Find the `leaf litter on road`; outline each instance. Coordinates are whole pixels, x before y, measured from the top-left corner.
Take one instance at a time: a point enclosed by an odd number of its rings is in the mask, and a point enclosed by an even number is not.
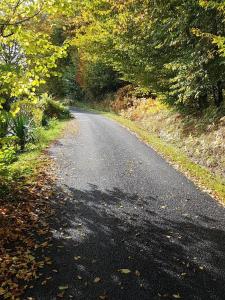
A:
[[[0,277],[1,281],[0,290],[0,295],[4,299],[18,299],[24,294],[25,290],[34,287],[28,284],[41,276],[40,269],[47,265],[51,266],[52,262],[50,258],[37,253],[52,246],[50,242],[51,235],[49,228],[48,221],[54,212],[50,205],[50,198],[54,195],[53,184],[54,177],[51,173],[51,162],[47,158],[45,168],[40,169],[34,182],[27,182],[22,180],[18,183],[13,181],[9,183],[10,186],[9,193],[4,196],[4,199],[0,199],[0,218],[1,222],[0,233]],[[41,281],[43,285],[47,284],[51,277],[48,277]],[[3,183],[0,181],[0,188]]]

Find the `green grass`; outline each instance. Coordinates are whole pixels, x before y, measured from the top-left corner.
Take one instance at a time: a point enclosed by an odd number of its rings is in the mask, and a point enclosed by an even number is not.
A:
[[[66,125],[68,121],[57,121],[55,120],[50,123],[49,129],[39,128],[38,133],[39,138],[38,141],[35,145],[31,144],[27,147],[27,151],[19,155],[17,161],[13,163],[9,166],[9,170],[4,179],[6,180],[9,179],[13,180],[17,180],[22,177],[23,179],[26,178],[31,181],[34,179],[36,172],[46,161],[43,156],[43,150],[47,148],[53,141],[59,137]]]
[[[140,127],[134,122],[130,120],[124,118],[112,112],[107,112],[91,109],[91,110],[101,114],[119,123],[127,128],[131,131],[135,133],[140,139],[148,144],[156,151],[160,154],[168,161],[179,169],[183,173],[194,182],[202,189],[212,194],[216,198],[225,204],[225,188],[224,179],[218,176],[216,176],[205,168],[191,161],[181,150],[170,144],[164,141],[157,136]],[[79,107],[85,109],[90,109],[89,105],[81,104],[80,103]]]

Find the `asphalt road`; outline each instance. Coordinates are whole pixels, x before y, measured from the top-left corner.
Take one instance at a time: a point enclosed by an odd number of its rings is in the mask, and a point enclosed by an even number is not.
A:
[[[59,195],[55,202],[57,214],[51,225],[54,237],[49,255],[55,259],[49,270],[42,271],[51,277],[48,283],[35,288],[29,295],[37,299],[107,299],[117,300],[184,299],[215,299],[225,299],[225,210],[219,203],[197,188],[185,177],[173,168],[152,149],[140,141],[130,132],[113,121],[93,113],[78,111],[74,113],[79,123],[79,131],[76,137],[66,136],[51,148],[51,154],[55,159],[58,166],[58,183]]]

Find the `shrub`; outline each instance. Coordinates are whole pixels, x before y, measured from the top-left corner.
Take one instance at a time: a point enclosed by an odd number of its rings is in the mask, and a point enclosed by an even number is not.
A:
[[[14,137],[7,137],[3,138],[0,138],[0,175],[3,175],[7,170],[7,166],[13,162],[17,160],[16,151],[15,142],[16,138]]]
[[[3,164],[7,165],[15,161],[16,159],[16,150],[14,146],[13,145],[9,146],[8,145],[4,145],[0,150],[0,164]]]
[[[27,99],[24,99],[16,102],[11,106],[11,110],[12,114],[15,114],[19,112],[22,114],[29,116],[29,118],[33,119],[33,123],[34,122],[36,126],[40,126],[42,121],[44,106],[44,104],[42,100],[42,97],[38,98],[35,98],[35,101],[31,101]]]
[[[58,101],[54,100],[51,96],[47,96],[46,94],[44,101],[45,101],[44,106],[45,106],[44,111],[44,115],[42,121],[46,121],[46,117],[49,118],[65,119],[70,118],[70,112],[68,108]]]
[[[6,111],[1,111],[0,114],[1,114],[0,117],[0,138],[2,138],[6,136],[8,132],[9,127],[10,119],[9,113],[5,112]]]
[[[32,118],[28,115],[24,113],[20,113],[18,114],[12,118],[11,125],[11,133],[15,136],[17,137],[20,148],[23,151],[25,148],[26,143],[31,142],[33,142],[35,139],[34,128],[35,130],[35,124],[33,118]]]
[[[41,124],[41,126],[46,127],[50,126],[49,125],[49,120],[46,114],[43,114]]]

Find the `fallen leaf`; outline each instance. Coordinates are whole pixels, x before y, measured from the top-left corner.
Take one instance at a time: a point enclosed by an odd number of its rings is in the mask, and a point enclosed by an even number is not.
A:
[[[172,294],[173,298],[177,299],[181,299],[181,296],[178,294],[173,294],[173,296]]]
[[[131,273],[131,270],[127,269],[120,269],[117,271],[123,274],[127,274]]]
[[[81,256],[76,256],[75,255],[74,260],[77,261],[82,258],[81,257]]]
[[[4,294],[4,299],[13,299],[14,298],[12,294],[13,293],[8,292]]]
[[[60,293],[59,294],[58,292],[57,297],[62,298],[64,297],[64,292]]]
[[[101,279],[100,277],[96,277],[93,282],[95,283],[99,283]]]
[[[28,256],[30,261],[36,260],[35,259],[35,257],[31,255]]]
[[[136,277],[137,276],[140,277],[140,273],[137,269],[135,272]]]
[[[60,290],[64,290],[68,289],[68,285],[64,285],[66,286],[59,286],[58,289]]]
[[[40,246],[44,248],[48,246],[48,242],[45,242],[41,244],[42,245]]]
[[[0,287],[0,295],[4,295],[6,292],[3,288]]]

